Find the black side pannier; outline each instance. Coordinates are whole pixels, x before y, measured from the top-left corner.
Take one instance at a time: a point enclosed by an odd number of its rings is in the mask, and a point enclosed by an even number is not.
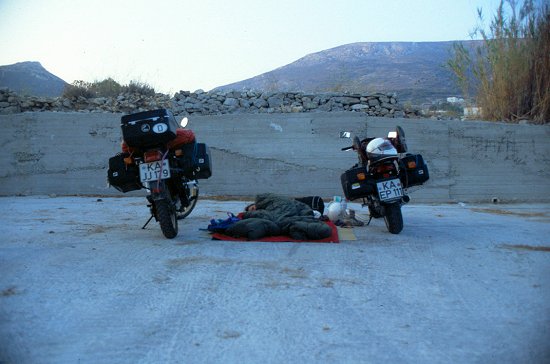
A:
[[[139,170],[137,165],[133,164],[128,165],[124,163],[124,158],[130,155],[127,153],[119,153],[109,159],[108,180],[109,184],[118,190],[125,193],[131,191],[138,190],[142,188],[140,181]]]
[[[208,147],[205,143],[196,143],[196,150],[194,160],[195,175],[197,179],[206,179],[212,176],[212,163],[211,158],[210,151]]]
[[[182,151],[182,155],[178,159],[178,166],[183,169],[185,174],[191,178],[204,179],[211,177],[212,173],[212,168],[210,151],[207,145],[203,143],[195,143],[182,144],[182,146],[178,147]]]
[[[368,182],[368,178],[367,173],[364,167],[355,167],[344,172],[341,176],[341,182],[343,191],[346,198],[351,201],[357,199],[362,198],[367,196],[365,195],[371,194],[375,191],[373,184]]]
[[[418,154],[408,154],[400,160],[405,171],[406,172],[402,182],[403,182],[404,187],[410,187],[424,184],[429,178],[429,173],[427,165],[424,161],[422,155]]]
[[[182,151],[181,155],[177,158],[178,162],[178,167],[184,170],[185,175],[192,175],[194,168],[194,160],[196,152],[197,146],[197,142],[187,143],[177,147]]]
[[[176,131],[178,125],[171,111],[166,108],[142,112],[121,116],[121,127],[124,140],[128,146],[141,148],[144,147],[150,147],[164,144],[176,138]]]

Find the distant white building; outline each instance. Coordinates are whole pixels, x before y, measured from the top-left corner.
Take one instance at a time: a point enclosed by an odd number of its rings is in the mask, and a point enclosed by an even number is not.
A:
[[[453,97],[449,97],[446,99],[448,103],[463,103],[464,101],[464,99],[463,98]]]

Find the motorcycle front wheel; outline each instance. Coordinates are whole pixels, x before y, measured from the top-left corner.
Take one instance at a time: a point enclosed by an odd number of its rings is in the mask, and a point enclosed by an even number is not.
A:
[[[391,204],[384,206],[384,220],[387,228],[390,233],[394,234],[398,234],[402,231],[403,227],[403,221],[401,209],[401,205],[397,203]]]
[[[160,225],[162,233],[166,238],[171,239],[177,236],[178,232],[178,227],[177,216],[175,207],[169,200],[165,199],[155,200],[155,204],[156,212],[157,216],[156,217]]]

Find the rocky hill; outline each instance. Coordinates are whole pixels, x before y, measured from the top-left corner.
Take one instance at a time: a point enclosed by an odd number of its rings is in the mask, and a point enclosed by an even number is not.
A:
[[[55,97],[60,96],[63,92],[64,88],[67,84],[65,81],[49,72],[38,62],[20,62],[10,65],[0,66],[0,87],[4,87],[23,95]]]
[[[413,101],[419,103],[461,94],[449,69],[445,67],[447,60],[451,58],[452,42],[363,42],[349,44],[307,55],[290,64],[249,79],[218,87],[219,90],[240,90],[247,89],[273,91],[330,92],[372,93],[377,92],[395,92],[400,102]],[[475,42],[467,41],[467,46],[472,46]]]

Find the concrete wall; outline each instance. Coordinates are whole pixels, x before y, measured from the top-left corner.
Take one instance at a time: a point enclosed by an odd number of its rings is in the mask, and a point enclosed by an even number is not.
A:
[[[354,152],[340,152],[341,148],[351,143],[349,139],[338,139],[341,130],[356,132],[359,136],[382,136],[399,124],[405,130],[410,151],[422,153],[429,166],[431,179],[424,187],[411,189],[412,202],[487,202],[494,198],[510,202],[521,201],[550,202],[550,126],[518,125],[485,122],[441,121],[418,119],[376,118],[357,113],[339,113],[255,114],[207,116],[193,116],[189,125],[199,140],[210,145],[213,161],[213,178],[201,181],[201,194],[213,196],[251,196],[265,191],[297,196],[314,194],[326,197],[341,195],[340,174],[356,162]],[[99,113],[63,113],[43,112],[0,115],[0,143],[3,151],[0,155],[0,195],[31,194],[73,194],[124,195],[105,183],[108,158],[118,152],[121,138],[119,123],[121,114]],[[131,195],[145,195],[143,190]]]

